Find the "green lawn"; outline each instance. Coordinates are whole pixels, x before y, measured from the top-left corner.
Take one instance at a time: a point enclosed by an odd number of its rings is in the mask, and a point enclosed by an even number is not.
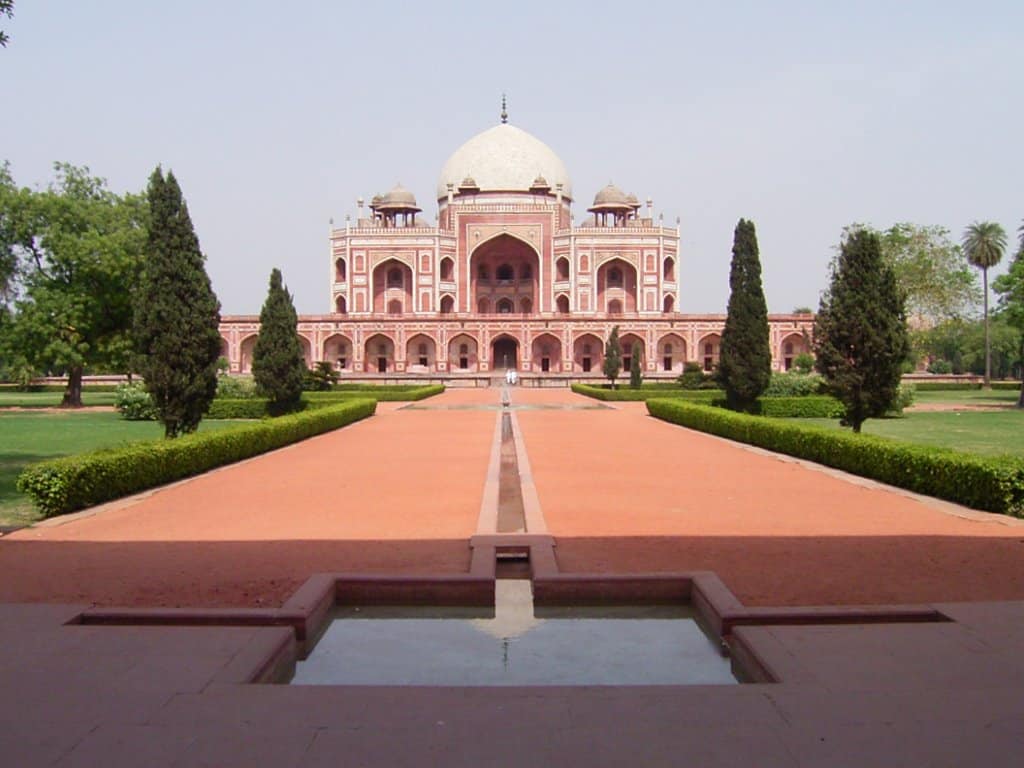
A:
[[[19,407],[23,408],[44,407],[56,407],[60,405],[64,393],[54,391],[26,392],[12,390],[0,390],[0,407]],[[103,391],[93,392],[85,389],[82,397],[84,406],[108,406],[113,405],[116,393]]]
[[[918,390],[915,394],[915,404],[938,403],[962,403],[974,405],[997,404],[1015,404],[1019,398],[1019,390],[992,390],[940,391],[922,391]]]
[[[908,413],[903,418],[889,419],[870,419],[863,424],[862,431],[867,434],[883,436],[904,441],[951,448],[961,451],[987,455],[1008,454],[1024,457],[1024,410],[1016,409],[997,411],[961,411]],[[811,424],[839,428],[838,420],[814,419],[801,419],[800,424]]]
[[[162,438],[163,426],[153,421],[126,421],[114,412],[80,411],[42,412],[8,411],[0,413],[0,525],[22,525],[38,519],[31,501],[17,491],[15,484],[17,477],[26,465],[40,460],[83,452],[98,448],[121,446],[128,443]],[[229,429],[246,422],[228,420],[218,421],[209,420],[202,423],[201,431]],[[59,393],[27,393],[31,395],[46,395],[60,397]]]

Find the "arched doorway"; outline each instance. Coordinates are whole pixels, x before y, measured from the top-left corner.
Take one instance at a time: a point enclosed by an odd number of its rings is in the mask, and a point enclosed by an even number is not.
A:
[[[717,367],[719,360],[721,338],[718,334],[712,333],[702,338],[698,343],[698,359],[704,371],[710,373]]]
[[[252,365],[254,349],[257,338],[257,335],[254,334],[243,339],[239,346],[240,352],[240,372],[244,374],[250,374],[252,370]]]
[[[448,346],[449,371],[473,372],[477,371],[478,357],[478,348],[476,339],[468,334],[460,334],[451,339]]]
[[[364,350],[364,367],[366,372],[386,373],[394,371],[394,343],[390,338],[382,334],[375,334],[366,340]]]
[[[631,368],[633,356],[639,356],[642,364],[645,358],[644,353],[644,341],[639,335],[631,333],[625,333],[620,336],[622,371],[628,373]]]
[[[480,244],[472,251],[470,273],[473,277],[470,288],[471,305],[482,306],[485,298],[489,306],[494,306],[496,312],[515,312],[515,307],[524,307],[524,300],[529,300],[528,309],[523,311],[531,313],[538,308],[537,299],[540,295],[538,278],[540,263],[537,250],[526,242],[508,234],[502,234]]]
[[[597,277],[598,307],[602,307],[610,314],[631,313],[637,311],[638,290],[637,281],[637,272],[633,265],[622,259],[613,259],[602,264],[598,270]]]
[[[534,369],[543,372],[561,372],[561,343],[557,337],[547,332],[535,338],[532,343],[531,356],[531,362]]]
[[[577,370],[586,373],[601,373],[603,365],[604,342],[597,336],[593,334],[585,334],[578,337],[573,344],[573,359]]]
[[[407,371],[419,373],[427,373],[435,367],[435,343],[431,338],[423,334],[417,334],[409,339],[407,343]]]
[[[493,340],[492,345],[492,368],[496,370],[515,369],[519,369],[519,361],[518,357],[519,349],[519,345],[516,339],[506,335],[502,335]]]
[[[350,339],[343,335],[339,334],[333,334],[324,341],[322,359],[331,362],[334,367],[339,370],[346,370],[351,369],[353,353],[353,348]]]
[[[380,314],[402,314],[413,311],[413,275],[410,267],[397,259],[388,259],[375,267],[372,274],[373,288],[373,312]]]
[[[809,346],[807,340],[803,334],[799,333],[795,333],[785,336],[780,346],[782,366],[782,371],[788,371],[792,369],[795,358],[800,355],[809,353]]]
[[[685,340],[677,334],[671,333],[660,338],[657,343],[658,367],[665,372],[682,373],[687,356],[687,346]]]

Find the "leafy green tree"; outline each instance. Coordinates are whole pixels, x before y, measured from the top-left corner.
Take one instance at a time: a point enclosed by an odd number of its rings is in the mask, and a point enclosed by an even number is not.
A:
[[[219,314],[220,306],[205,269],[204,258],[179,186],[172,171],[165,176],[159,166],[149,178],[148,197],[151,217],[146,246],[146,260],[136,305],[135,336],[140,369],[167,438],[196,431],[217,390],[217,362],[220,355]]]
[[[13,18],[13,12],[14,0],[0,0],[0,16],[5,16],[8,18]],[[9,39],[8,35],[0,29],[0,47],[5,47]]]
[[[717,375],[725,391],[728,405],[735,410],[750,411],[769,384],[771,376],[771,357],[767,308],[762,285],[758,246],[754,223],[741,218],[735,227],[730,274],[730,294],[725,325],[721,340],[721,349]]]
[[[603,373],[609,380],[613,388],[622,368],[622,355],[618,332],[619,332],[617,324],[612,330],[605,346],[605,352],[603,364]]]
[[[924,226],[901,222],[879,233],[883,256],[892,265],[899,286],[906,297],[906,310],[909,318],[915,318],[919,324],[932,325],[945,319],[969,315],[981,297],[976,278],[960,246],[950,240],[948,230],[940,226]]]
[[[1021,368],[1022,387],[1017,406],[1024,409],[1024,224],[1018,230],[1020,237],[1018,249],[1007,273],[997,278],[993,284],[994,289],[1000,296],[998,308],[1002,319],[1019,332],[1019,357]]]
[[[119,196],[108,190],[103,179],[91,176],[88,169],[58,162],[55,166],[56,180],[44,190],[16,189],[5,167],[0,177],[0,230],[5,296],[13,298],[14,312],[4,319],[5,347],[18,366],[40,372],[69,375],[62,405],[80,407],[82,378],[86,368],[128,371],[132,317],[131,292],[139,273],[145,236],[146,206],[140,195]]]
[[[813,309],[808,306],[797,306],[792,310],[792,314],[813,314]]]
[[[642,352],[639,344],[634,344],[632,351],[630,363],[630,387],[634,389],[640,388],[642,384]]]
[[[297,331],[297,316],[290,293],[283,285],[281,271],[275,267],[271,273],[268,294],[261,311],[259,333],[254,347],[252,370],[259,391],[270,399],[269,407],[276,412],[283,412],[294,408],[300,401],[306,369],[303,352]]]
[[[903,363],[910,351],[903,297],[898,288],[892,267],[882,257],[880,240],[875,233],[857,229],[844,237],[837,259],[833,264],[830,286],[821,299],[814,330],[814,346],[817,370],[825,377],[827,390],[844,404],[844,422],[859,432],[865,419],[884,415],[896,401]]]
[[[1006,246],[1006,232],[997,222],[973,222],[965,231],[962,239],[964,252],[968,261],[974,266],[982,270],[983,280],[984,318],[986,333],[986,365],[984,381],[985,388],[990,388],[991,374],[991,343],[989,325],[988,298],[988,285],[987,270],[1001,262]]]
[[[803,374],[810,374],[814,367],[814,357],[810,353],[804,352],[797,355],[793,360],[793,368],[796,373]]]

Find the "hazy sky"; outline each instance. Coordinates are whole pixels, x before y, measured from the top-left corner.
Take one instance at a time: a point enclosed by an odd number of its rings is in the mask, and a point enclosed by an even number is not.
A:
[[[899,220],[946,226],[957,239],[971,220],[998,220],[1014,242],[1024,213],[1024,44],[1024,2],[993,2],[719,3],[661,2],[314,2],[90,0],[16,0],[14,19],[0,19],[11,40],[0,52],[0,152],[20,185],[45,185],[57,160],[87,165],[118,191],[140,191],[156,163],[173,170],[182,185],[224,314],[259,312],[271,268],[280,267],[302,313],[329,311],[328,221],[355,212],[355,201],[402,183],[415,193],[428,221],[435,215],[434,187],[443,162],[465,140],[498,122],[501,91],[508,92],[510,121],[544,141],[563,159],[573,180],[577,220],[608,181],[653,202],[668,224],[681,217],[683,292],[677,305],[683,312],[725,312],[732,231],[739,216],[757,224],[769,309],[778,312],[817,303],[842,226],[859,220],[883,228]]]

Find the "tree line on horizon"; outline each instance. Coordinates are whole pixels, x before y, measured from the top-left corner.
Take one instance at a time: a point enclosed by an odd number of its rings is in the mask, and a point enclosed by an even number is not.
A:
[[[169,435],[194,429],[195,414],[216,382],[219,306],[206,274],[203,257],[176,178],[156,169],[144,194],[115,194],[86,168],[57,162],[54,182],[43,189],[18,188],[6,163],[0,166],[0,379],[27,382],[44,372],[68,375],[65,405],[81,405],[81,378],[85,371],[139,372],[154,387],[183,399],[173,408],[165,406]],[[957,246],[942,228],[900,224],[881,232],[861,224],[846,228],[833,265],[832,282],[819,307],[816,337],[825,338],[827,320],[842,307],[835,294],[837,274],[866,265],[872,279],[890,271],[898,289],[888,304],[927,326],[910,333],[914,348],[941,357],[966,338],[950,331],[967,324],[980,293],[984,301],[985,369],[991,371],[988,270],[1001,261],[1007,245],[1006,231],[993,222],[974,222]],[[769,365],[766,313],[754,223],[741,219],[734,233],[729,305],[718,371],[731,404],[742,410],[755,401]],[[295,383],[305,368],[297,338],[294,306],[279,271],[274,270],[262,316],[266,332],[253,361],[262,392],[283,411],[297,402]],[[994,323],[1001,371],[1024,360],[1024,225],[1011,269],[992,283],[999,298]],[[169,367],[200,372],[195,380],[152,367],[156,354],[177,355]],[[190,315],[171,322],[167,303],[177,294]],[[632,356],[631,380],[641,380],[641,351]],[[979,292],[970,265],[980,268],[985,288]],[[184,281],[188,288],[168,290],[172,280]],[[156,393],[153,398],[169,403],[171,395]],[[606,353],[605,364],[610,367],[617,357]],[[889,297],[888,276],[883,287]]]
[[[82,379],[87,369],[140,374],[168,438],[195,431],[216,395],[221,346],[220,305],[205,268],[205,260],[175,174],[155,168],[144,194],[115,194],[87,168],[55,163],[56,181],[40,191],[15,186],[7,163],[0,165],[0,380],[12,380],[27,385],[43,371],[68,376],[62,406],[81,407]],[[274,336],[278,316],[291,328],[283,333],[298,351],[298,372],[285,376],[273,363],[274,356],[265,338],[256,355],[272,402],[282,399],[275,392],[301,378],[304,365],[296,331],[296,315],[278,270],[273,270],[269,300],[288,305],[284,313],[268,318],[261,336]]]

